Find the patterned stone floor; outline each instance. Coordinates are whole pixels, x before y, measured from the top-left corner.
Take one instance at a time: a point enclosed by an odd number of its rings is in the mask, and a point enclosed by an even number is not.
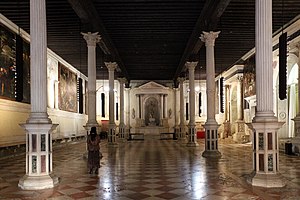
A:
[[[116,148],[108,147],[106,142],[101,142],[101,151],[103,155],[98,175],[91,175],[87,173],[86,161],[82,156],[85,150],[85,141],[69,143],[55,147],[53,153],[53,159],[54,173],[61,178],[59,185],[52,189],[33,191],[22,190],[17,187],[18,181],[25,173],[25,160],[24,155],[0,160],[0,199],[51,199],[55,200],[76,199],[143,200],[162,200],[166,199],[179,200],[192,200],[196,199],[211,200],[218,200],[233,199],[237,200],[254,199],[300,199],[300,157],[280,154],[280,170],[288,184],[283,188],[276,188],[270,189],[253,187],[245,181],[252,170],[251,145],[233,143],[228,140],[220,140],[220,151],[223,157],[218,160],[203,158],[201,155],[204,149],[204,140],[198,140],[200,146],[195,148],[187,147],[178,141],[170,140],[161,140],[155,137],[147,138],[143,141],[129,141],[122,143]]]

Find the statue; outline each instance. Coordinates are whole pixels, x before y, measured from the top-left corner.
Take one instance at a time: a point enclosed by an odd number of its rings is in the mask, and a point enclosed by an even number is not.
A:
[[[153,114],[151,112],[149,115],[149,126],[155,126],[156,125],[155,120],[155,118],[153,118]]]

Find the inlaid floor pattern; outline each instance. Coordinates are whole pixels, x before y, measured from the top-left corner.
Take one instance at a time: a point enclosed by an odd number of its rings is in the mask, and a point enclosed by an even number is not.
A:
[[[98,175],[87,173],[86,160],[83,155],[85,151],[85,141],[79,141],[53,147],[53,163],[54,173],[59,176],[60,182],[55,188],[35,191],[20,190],[17,186],[19,180],[25,173],[25,155],[0,160],[0,199],[12,199],[17,200],[22,199],[44,199],[61,200],[76,199],[127,200],[163,200],[167,199],[178,200],[218,200],[233,199],[237,200],[256,199],[300,199],[300,157],[280,154],[280,172],[288,184],[283,188],[274,188],[270,189],[254,187],[248,184],[246,180],[252,170],[252,156],[250,144],[236,144],[227,139],[220,139],[220,151],[222,155],[222,159],[207,159],[201,156],[204,149],[204,139],[198,140],[199,147],[186,147],[184,143],[174,140],[161,140],[157,137],[146,137],[144,141],[127,141],[114,148],[108,147],[105,141],[101,141],[101,151],[103,155]]]

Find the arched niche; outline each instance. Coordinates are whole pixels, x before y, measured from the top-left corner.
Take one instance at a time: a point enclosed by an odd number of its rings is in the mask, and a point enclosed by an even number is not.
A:
[[[145,98],[144,109],[144,113],[145,125],[148,126],[158,126],[160,123],[160,117],[161,119],[160,113],[161,113],[159,104],[158,100],[154,97],[150,97],[146,99]]]

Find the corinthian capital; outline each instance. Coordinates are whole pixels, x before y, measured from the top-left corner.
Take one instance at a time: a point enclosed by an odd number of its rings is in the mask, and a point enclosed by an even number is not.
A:
[[[109,71],[113,71],[117,68],[118,64],[115,62],[104,62]]]
[[[98,35],[98,32],[93,33],[89,32],[87,33],[80,33],[82,34],[84,39],[86,40],[87,44],[87,46],[96,46],[96,45],[101,39],[100,35]]]
[[[121,84],[125,84],[127,80],[126,78],[118,78],[119,83]]]
[[[218,36],[220,32],[221,31],[215,32],[212,31],[208,32],[204,32],[203,30],[203,35],[202,33],[200,37],[201,41],[205,42],[205,46],[214,46],[215,44],[215,39],[219,37]]]
[[[185,81],[185,77],[178,77],[177,80],[179,83],[183,83]]]
[[[189,71],[194,70],[198,63],[199,62],[186,62],[185,65],[189,70]]]

